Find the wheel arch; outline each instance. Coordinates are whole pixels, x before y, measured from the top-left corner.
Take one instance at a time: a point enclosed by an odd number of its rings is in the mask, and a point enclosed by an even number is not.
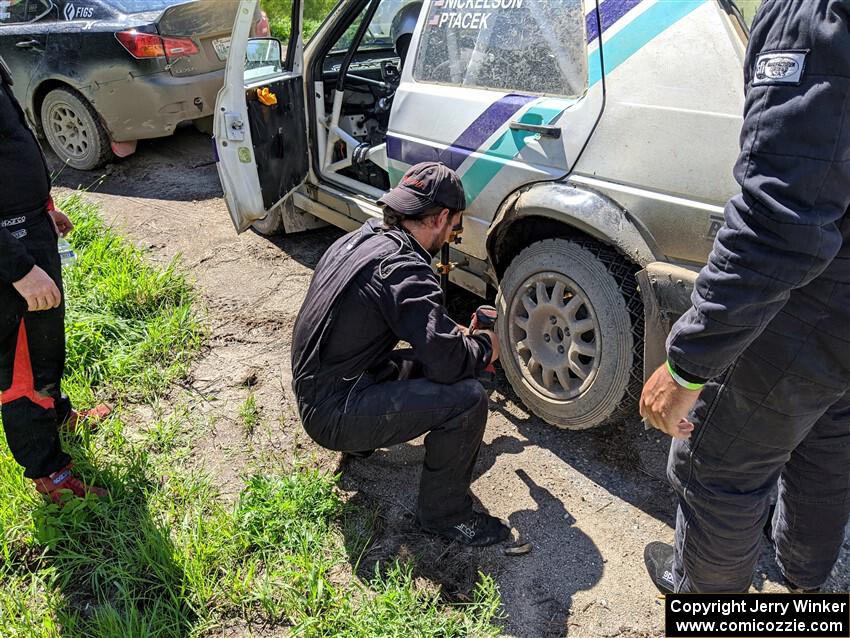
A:
[[[54,77],[50,77],[43,80],[33,89],[31,99],[31,105],[33,122],[40,137],[43,136],[43,124],[41,120],[41,107],[46,97],[51,91],[61,88],[67,89],[77,94],[88,103],[95,113],[103,126],[108,130],[104,119],[92,101],[85,93],[83,89],[74,85],[70,82],[63,78]]]
[[[555,237],[570,239],[595,241],[613,248],[639,269],[660,258],[659,251],[651,237],[639,222],[613,200],[591,189],[566,183],[555,182],[534,185],[515,193],[506,200],[490,226],[486,240],[487,254],[497,279],[501,279],[512,259],[534,241]]]

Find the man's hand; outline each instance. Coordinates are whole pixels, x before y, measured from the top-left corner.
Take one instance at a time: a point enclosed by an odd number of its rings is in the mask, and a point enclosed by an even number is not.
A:
[[[53,209],[55,210],[47,211],[53,223],[57,233],[60,237],[64,237],[73,230],[74,226],[69,217],[59,210]]]
[[[482,329],[476,330],[476,334],[480,333],[488,335],[491,343],[492,349],[492,353],[490,361],[491,364],[495,362],[499,359],[500,355],[500,345],[499,340],[494,331],[490,330]]]
[[[701,390],[689,390],[679,385],[672,377],[663,364],[653,374],[646,383],[643,389],[640,401],[640,414],[649,424],[674,438],[683,439],[689,438],[694,428],[693,424],[687,421],[687,417],[699,397]]]
[[[61,293],[55,283],[46,272],[35,265],[26,276],[12,284],[18,293],[27,301],[29,311],[40,311],[58,307],[61,303],[62,299]]]

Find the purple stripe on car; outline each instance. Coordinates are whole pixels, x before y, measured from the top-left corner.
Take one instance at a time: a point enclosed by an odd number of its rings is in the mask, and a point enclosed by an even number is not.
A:
[[[497,130],[525,105],[538,98],[532,96],[517,94],[509,94],[493,103],[472,122],[453,143],[453,147],[474,151],[481,147]]]
[[[453,170],[457,170],[463,162],[473,151],[454,147],[442,149],[423,143],[388,135],[386,139],[388,157],[411,165],[426,161],[440,161]]]
[[[599,13],[602,25],[603,32],[609,28],[616,22],[632,9],[639,4],[642,0],[606,0],[599,5]],[[595,12],[592,12],[586,16],[586,23],[588,39],[588,43],[592,42],[599,37],[599,28]]]
[[[411,165],[425,161],[441,161],[453,170],[457,170],[466,158],[473,152],[477,150],[513,116],[524,106],[537,98],[533,96],[517,94],[508,94],[493,103],[465,129],[455,141],[447,149],[439,149],[430,145],[390,136],[387,137],[387,156]]]

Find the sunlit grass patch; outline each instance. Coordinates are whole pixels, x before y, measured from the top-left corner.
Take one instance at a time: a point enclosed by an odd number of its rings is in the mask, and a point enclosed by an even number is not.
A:
[[[67,305],[67,372],[64,384],[71,395],[81,393],[81,399],[89,398],[91,388],[109,384],[117,393],[130,394],[132,398],[148,398],[165,391],[173,380],[185,375],[192,356],[200,347],[204,334],[193,291],[175,260],[163,268],[156,267],[146,260],[143,252],[104,224],[96,206],[76,194],[59,204],[76,224],[70,240],[78,256],[76,265],[63,271]]]

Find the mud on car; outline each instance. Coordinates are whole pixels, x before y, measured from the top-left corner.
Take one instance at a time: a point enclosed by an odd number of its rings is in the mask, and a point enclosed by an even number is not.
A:
[[[644,373],[664,360],[663,342],[671,324],[690,304],[689,293],[723,219],[723,204],[738,188],[732,176],[743,109],[742,63],[748,32],[739,4],[724,0],[435,0],[401,3],[396,0],[342,0],[307,45],[294,36],[284,51],[277,41],[248,37],[255,0],[242,0],[235,24],[224,86],[218,97],[214,127],[219,173],[236,230],[296,232],[322,221],[349,230],[382,213],[375,201],[415,162],[438,159],[459,172],[468,196],[463,243],[452,247],[452,281],[482,297],[496,297],[505,376],[527,407],[549,423],[576,430],[633,416]],[[300,32],[301,0],[293,2],[293,34]],[[374,21],[394,12],[390,37]]]
[[[0,54],[10,67],[14,81],[13,90],[33,126],[65,164],[84,171],[98,167],[115,156],[123,157],[135,151],[137,140],[170,135],[179,124],[211,117],[223,74],[238,0],[10,0],[0,0]],[[251,25],[253,35],[269,35],[264,13],[256,9]]]

